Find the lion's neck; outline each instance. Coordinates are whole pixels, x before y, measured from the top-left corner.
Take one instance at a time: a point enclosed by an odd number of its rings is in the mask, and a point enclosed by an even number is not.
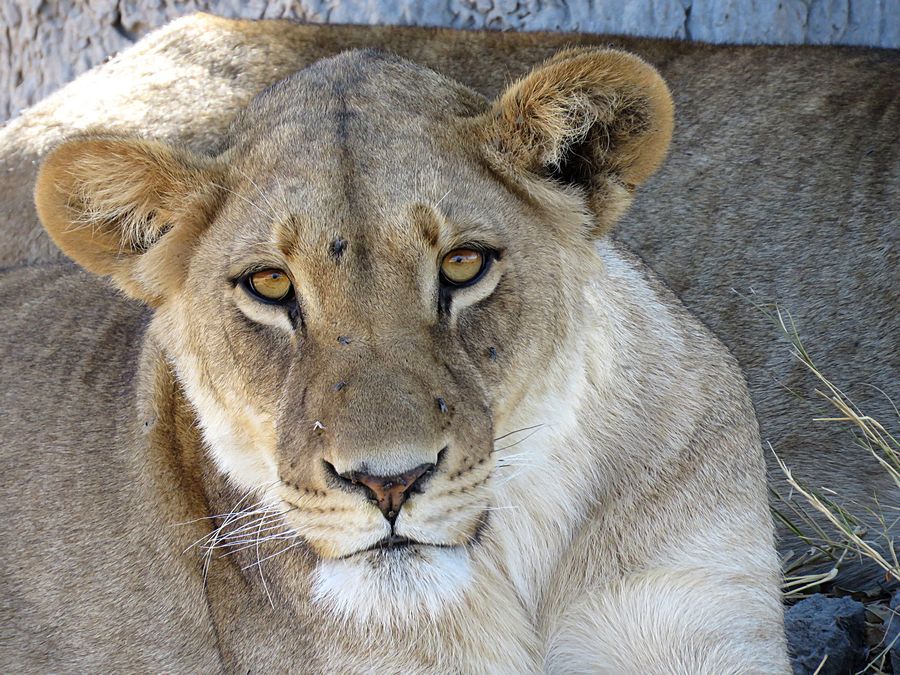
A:
[[[541,378],[541,387],[528,392],[516,407],[516,411],[498,430],[499,436],[518,429],[525,430],[509,436],[508,443],[498,442],[496,500],[492,514],[491,542],[484,549],[492,557],[499,558],[522,603],[533,617],[538,615],[544,592],[584,516],[587,478],[582,453],[573,452],[573,446],[580,442],[579,405],[586,383],[583,352],[576,344],[560,349],[552,359],[557,362],[545,371],[560,375]]]

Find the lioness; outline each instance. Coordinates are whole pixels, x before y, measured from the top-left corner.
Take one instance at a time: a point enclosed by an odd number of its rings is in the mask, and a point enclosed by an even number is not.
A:
[[[763,438],[806,482],[835,489],[855,513],[865,515],[867,504],[888,514],[900,505],[897,488],[839,424],[815,421],[830,410],[811,394],[817,383],[789,351],[771,319],[759,307],[776,301],[789,311],[818,365],[865,412],[896,430],[896,384],[900,379],[898,270],[900,266],[900,142],[900,100],[896,95],[900,63],[899,51],[843,48],[719,46],[606,36],[456,31],[414,28],[299,25],[283,21],[232,21],[199,14],[176,21],[55,93],[0,129],[0,266],[60,259],[61,255],[39,225],[32,198],[36,170],[46,153],[64,139],[93,128],[174,142],[206,155],[222,149],[231,119],[261,90],[314,61],[350,48],[376,47],[427,65],[468,85],[489,99],[497,97],[509,81],[566,46],[613,46],[637,53],[658,68],[672,86],[679,114],[670,157],[647,184],[645,193],[611,233],[643,258],[734,354],[748,379]],[[782,550],[798,552],[802,544],[788,535],[781,539]],[[768,448],[766,454],[776,478],[780,473]],[[876,541],[880,525],[868,533]]]
[[[672,133],[673,105],[663,80],[647,62],[621,51],[579,48],[560,52],[491,101],[423,66],[375,51],[352,51],[317,62],[261,92],[235,119],[216,154],[202,155],[164,142],[95,133],[62,144],[48,156],[37,179],[36,204],[48,233],[66,254],[149,308],[115,296],[93,277],[67,266],[36,266],[3,275],[3,379],[5,456],[3,545],[16,551],[17,565],[5,564],[3,666],[38,670],[301,670],[307,672],[787,672],[778,579],[758,431],[745,383],[732,356],[640,262],[605,235],[663,159]],[[192,549],[211,549],[205,563]]]

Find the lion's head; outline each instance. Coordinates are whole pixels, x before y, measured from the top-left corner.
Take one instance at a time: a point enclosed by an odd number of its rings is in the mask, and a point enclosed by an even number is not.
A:
[[[515,453],[496,441],[546,419],[537,408],[576,399],[583,380],[576,358],[585,284],[598,263],[594,245],[628,205],[633,191],[662,162],[672,131],[672,102],[659,74],[638,58],[618,51],[582,49],[563,52],[513,85],[494,103],[423,67],[380,53],[359,50],[316,63],[262,92],[234,122],[222,153],[206,158],[149,140],[92,135],[67,142],[50,154],[38,179],[36,198],[40,216],[56,243],[76,261],[154,308],[152,329],[174,367],[218,467],[243,490],[262,489],[282,507],[284,523],[316,554],[318,595],[326,600],[368,584],[390,594],[429,591],[436,605],[453,596],[469,577],[470,551],[497,505],[503,458]],[[555,419],[569,420],[573,411],[561,409]]]

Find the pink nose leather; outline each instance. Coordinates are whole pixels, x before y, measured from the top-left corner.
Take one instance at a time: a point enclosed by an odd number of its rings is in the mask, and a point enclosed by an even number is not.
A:
[[[435,465],[431,464],[423,464],[403,474],[396,476],[374,476],[362,473],[352,472],[345,477],[351,481],[364,485],[372,492],[379,508],[387,519],[392,522],[396,517],[401,507],[408,497],[410,490],[417,481]]]

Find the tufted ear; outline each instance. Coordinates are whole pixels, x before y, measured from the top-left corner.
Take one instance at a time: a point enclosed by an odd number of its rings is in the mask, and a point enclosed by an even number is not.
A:
[[[615,50],[578,48],[561,52],[509,87],[494,103],[482,124],[490,153],[507,171],[582,189],[595,218],[593,234],[599,236],[606,232],[630,204],[634,188],[654,173],[665,157],[673,130],[673,103],[668,87],[655,69],[635,55]]]
[[[46,230],[63,252],[89,271],[112,278],[123,291],[152,305],[157,305],[182,279],[194,241],[211,216],[218,199],[220,171],[214,161],[152,141],[111,137],[91,136],[65,142],[47,156],[38,174],[35,191],[37,212]]]

